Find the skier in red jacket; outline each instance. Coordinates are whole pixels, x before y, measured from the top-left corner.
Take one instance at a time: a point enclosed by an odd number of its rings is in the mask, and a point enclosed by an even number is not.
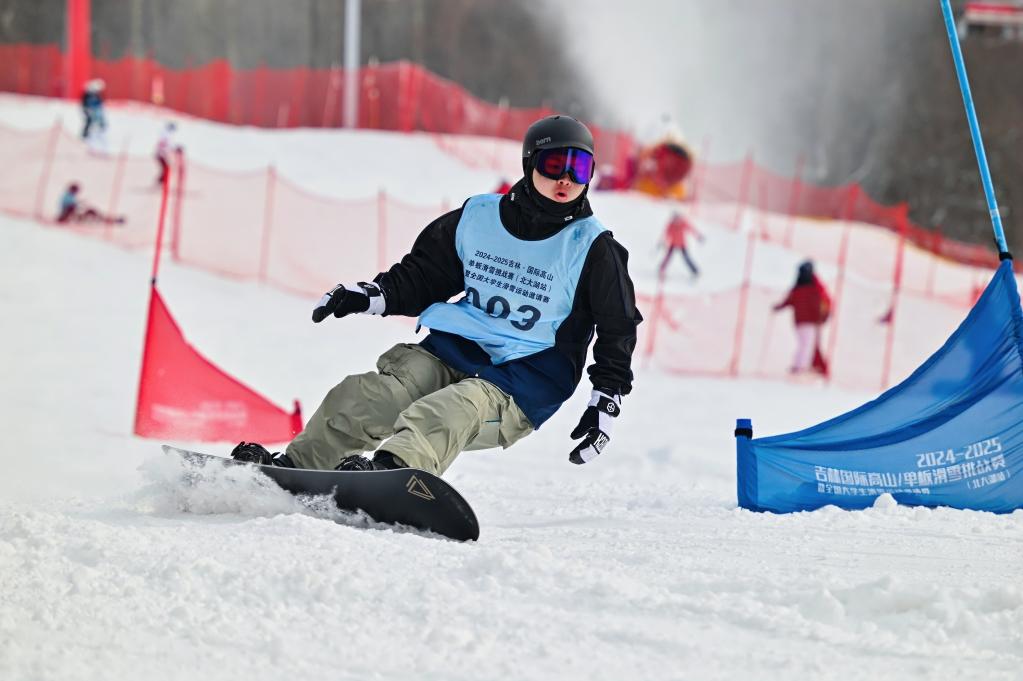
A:
[[[815,275],[812,261],[805,261],[799,267],[796,282],[785,299],[773,307],[774,311],[779,311],[789,306],[793,307],[797,346],[790,372],[799,374],[811,368],[822,375],[828,375],[828,365],[820,350],[821,325],[830,318],[831,304],[830,297],[822,283]]]
[[[695,234],[700,241],[704,241],[704,236],[693,227],[691,223],[679,212],[674,212],[666,228],[663,238],[668,250],[659,267],[659,276],[663,278],[672,254],[678,249],[694,277],[699,276],[699,271],[689,254],[687,248],[687,237],[689,233]]]

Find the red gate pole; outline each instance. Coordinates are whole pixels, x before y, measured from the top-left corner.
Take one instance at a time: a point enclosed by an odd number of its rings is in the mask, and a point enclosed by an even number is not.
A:
[[[42,169],[37,187],[36,199],[34,213],[37,220],[44,220],[42,209],[45,193],[52,169],[61,130],[61,118],[59,115],[55,121],[48,140]]]
[[[268,269],[271,233],[272,233],[276,182],[277,178],[276,170],[274,165],[269,165],[267,172],[267,178],[264,209],[264,228],[261,242],[260,263],[258,275],[259,282],[266,282],[268,274]]]
[[[165,176],[161,191],[161,198],[158,219],[157,230],[151,274],[151,287],[155,288],[157,280],[163,242],[168,201],[170,178],[170,172]]]

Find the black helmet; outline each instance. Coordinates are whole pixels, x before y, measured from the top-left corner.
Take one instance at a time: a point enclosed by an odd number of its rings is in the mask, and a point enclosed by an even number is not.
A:
[[[594,145],[592,133],[585,125],[576,119],[566,115],[551,115],[534,122],[527,130],[523,138],[522,158],[523,170],[527,178],[530,174],[530,163],[535,152],[542,149],[571,147],[581,149],[594,155]]]

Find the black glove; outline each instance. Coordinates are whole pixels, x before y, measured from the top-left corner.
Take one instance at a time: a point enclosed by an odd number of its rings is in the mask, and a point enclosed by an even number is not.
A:
[[[385,298],[380,288],[374,283],[359,282],[356,286],[351,286],[340,284],[322,296],[314,308],[312,315],[312,321],[318,323],[331,314],[339,318],[354,313],[383,314],[386,306]]]
[[[614,391],[602,388],[594,388],[588,405],[579,423],[570,435],[572,439],[584,438],[571,453],[569,459],[573,464],[583,464],[597,457],[609,442],[613,426],[613,420],[620,412],[620,396]]]

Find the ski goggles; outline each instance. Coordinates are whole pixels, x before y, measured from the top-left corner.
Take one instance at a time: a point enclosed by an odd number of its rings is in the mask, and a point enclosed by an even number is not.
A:
[[[555,180],[560,179],[567,172],[572,181],[578,184],[588,184],[592,178],[594,169],[594,158],[591,153],[577,148],[553,148],[539,150],[536,154],[536,162],[534,167],[539,174],[547,178]]]

